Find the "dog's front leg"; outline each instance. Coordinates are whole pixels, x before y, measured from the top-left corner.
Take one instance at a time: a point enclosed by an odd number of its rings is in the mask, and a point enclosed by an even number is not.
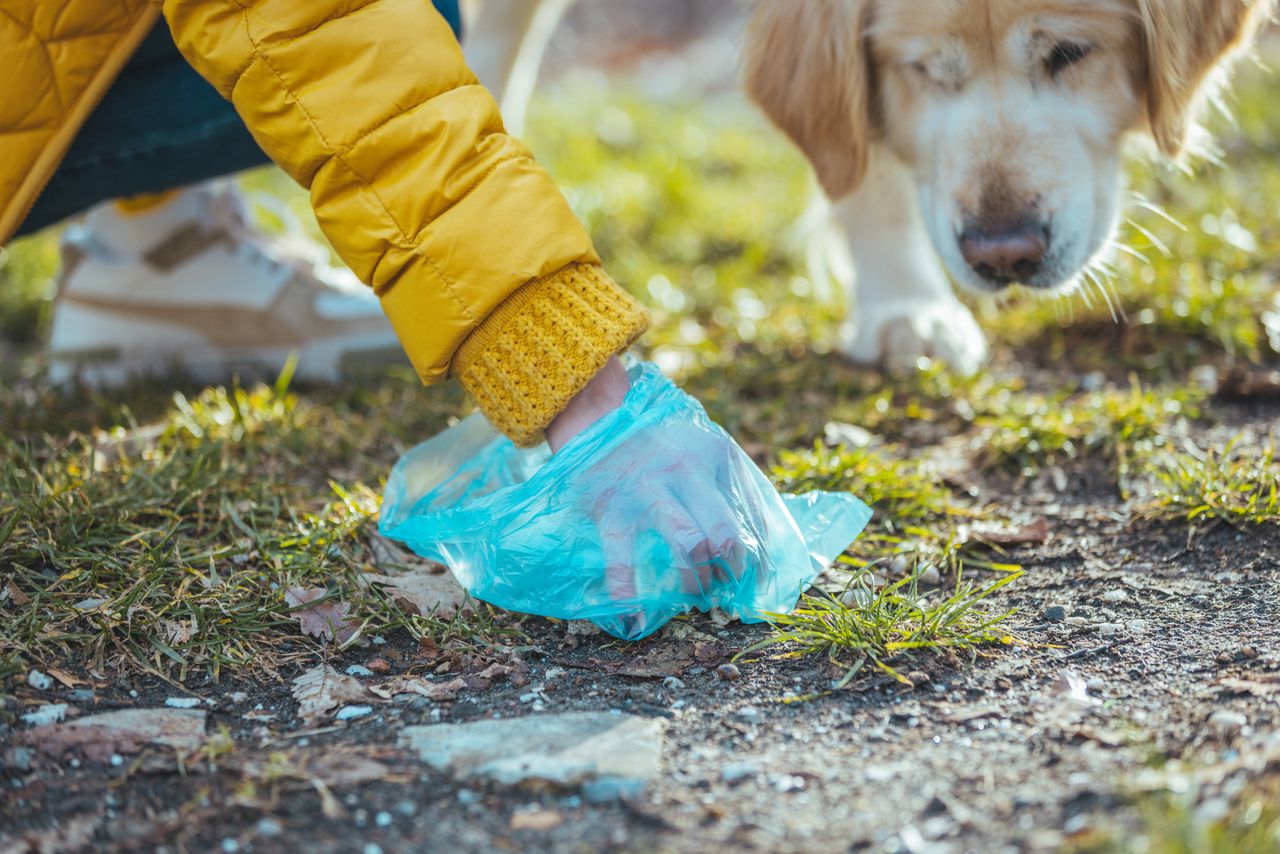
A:
[[[834,205],[833,215],[848,239],[857,271],[848,293],[850,315],[841,329],[839,349],[854,362],[899,368],[913,366],[923,357],[932,357],[965,374],[976,372],[988,356],[985,337],[969,309],[958,301],[928,236],[919,209],[914,178],[906,166],[880,146],[873,147],[870,166],[858,191]]]
[[[543,57],[558,24],[574,0],[485,0],[464,36],[464,49],[469,66],[499,104],[507,131],[516,137],[523,134],[528,105],[533,93]]]

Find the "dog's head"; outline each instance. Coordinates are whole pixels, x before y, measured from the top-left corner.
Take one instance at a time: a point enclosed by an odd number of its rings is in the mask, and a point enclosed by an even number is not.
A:
[[[874,142],[888,146],[916,174],[923,214],[935,246],[956,281],[978,291],[998,290],[1016,281],[1038,289],[1070,284],[1105,246],[1117,220],[1122,142],[1131,131],[1147,132],[1164,155],[1176,159],[1195,145],[1200,107],[1215,91],[1229,58],[1249,41],[1275,0],[758,0],[748,37],[745,65],[747,91],[808,156],[827,195],[838,200],[858,189]]]

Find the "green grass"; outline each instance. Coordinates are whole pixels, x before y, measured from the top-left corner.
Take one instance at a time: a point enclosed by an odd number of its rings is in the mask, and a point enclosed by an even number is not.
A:
[[[1186,452],[1166,455],[1160,459],[1154,470],[1155,479],[1154,496],[1146,511],[1152,517],[1187,521],[1218,520],[1235,526],[1280,524],[1280,463],[1273,447],[1248,451],[1234,444],[1220,451],[1212,449],[1197,455]]]
[[[373,421],[353,415],[338,431],[327,423],[336,410],[307,403],[280,384],[275,387],[210,389],[193,398],[175,393],[164,419],[146,428],[128,422],[90,437],[74,435],[60,440],[0,439],[0,562],[10,593],[0,625],[0,645],[11,663],[70,659],[97,669],[129,663],[182,678],[190,671],[278,667],[281,642],[312,650],[317,645],[301,636],[282,596],[287,587],[322,587],[349,604],[366,637],[403,627],[419,636],[468,638],[502,631],[485,608],[471,625],[406,614],[377,589],[359,582],[373,560],[368,543],[378,505],[374,490],[358,481],[342,485],[330,478],[334,468],[356,461]]]
[[[1170,443],[1177,420],[1200,417],[1203,394],[1192,388],[1144,388],[1134,381],[1128,390],[1112,389],[1090,393],[1025,394],[1011,400],[1002,411],[990,413],[979,419],[981,451],[980,464],[987,468],[1003,468],[1029,477],[1048,464],[1061,464],[1085,457],[1099,458],[1110,464],[1121,492],[1126,494],[1134,469]]]
[[[881,584],[868,569],[854,574],[843,596],[806,595],[792,613],[767,615],[774,628],[768,637],[742,651],[741,656],[780,646],[790,656],[823,655],[846,672],[836,687],[842,687],[869,666],[909,685],[909,680],[892,665],[907,655],[926,651],[952,659],[959,651],[973,651],[982,646],[1014,643],[1015,638],[1004,627],[1013,611],[987,611],[984,600],[1020,577],[1016,571],[980,588],[959,579],[951,591],[927,591],[914,574],[889,584]]]
[[[1228,801],[1224,815],[1211,817],[1201,814],[1183,796],[1164,794],[1142,796],[1133,806],[1138,820],[1136,829],[1104,831],[1101,839],[1088,840],[1069,849],[1090,854],[1274,854],[1280,850],[1280,778],[1272,777],[1255,780]]]
[[[1275,461],[1226,452],[1199,459],[1177,456],[1169,439],[1206,404],[1190,387],[1188,370],[1206,364],[1278,361],[1262,321],[1275,306],[1280,236],[1273,200],[1280,196],[1280,111],[1274,108],[1273,79],[1251,70],[1238,88],[1239,127],[1219,126],[1231,168],[1201,167],[1198,179],[1138,166],[1132,185],[1169,217],[1136,206],[1123,237],[1140,257],[1121,253],[1115,261],[1118,323],[1100,297],[1015,298],[1004,304],[974,302],[997,350],[999,372],[961,379],[934,365],[906,377],[850,367],[830,353],[842,308],[830,282],[811,279],[796,224],[808,205],[811,178],[801,157],[750,108],[736,100],[659,101],[576,77],[546,88],[533,112],[530,143],[561,183],[615,276],[654,309],[655,327],[645,344],[787,489],[846,489],[868,498],[878,512],[873,525],[841,562],[856,580],[868,572],[891,576],[877,615],[814,598],[800,613],[814,650],[849,657],[861,642],[887,665],[920,615],[953,615],[936,626],[938,647],[986,638],[980,587],[958,598],[899,585],[933,565],[949,577],[996,570],[1001,585],[1017,577],[999,554],[966,533],[967,523],[997,514],[931,472],[923,451],[958,436],[981,467],[1017,474],[1102,459],[1123,489],[1156,489],[1153,514],[1170,519],[1222,518],[1235,524],[1276,521]],[[398,455],[466,409],[456,387],[423,392],[405,367],[345,388],[198,388],[183,380],[138,383],[109,395],[50,389],[40,378],[39,342],[47,332],[58,257],[56,235],[47,233],[10,246],[0,257],[0,655],[0,673],[39,661],[73,661],[96,667],[145,667],[177,677],[194,670],[276,667],[284,656],[314,652],[317,643],[300,635],[281,596],[287,585],[323,587],[350,604],[366,635],[400,630],[480,644],[512,629],[509,618],[486,611],[473,620],[448,624],[405,614],[358,580],[371,563],[371,520],[382,479]],[[261,222],[277,229],[294,217],[318,236],[306,196],[275,170],[258,170],[241,181],[269,203],[255,206]],[[882,442],[869,451],[823,445],[831,422],[866,428]],[[1078,371],[1102,371],[1102,390],[1081,392]]]

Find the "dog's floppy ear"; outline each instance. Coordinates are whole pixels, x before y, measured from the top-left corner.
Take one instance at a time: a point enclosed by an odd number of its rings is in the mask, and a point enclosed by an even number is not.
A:
[[[747,34],[744,80],[748,94],[811,161],[823,189],[833,200],[849,194],[858,186],[867,167],[872,119],[872,99],[869,62],[863,37],[870,0],[758,0]]]
[[[1215,96],[1235,56],[1252,42],[1253,37],[1272,12],[1274,0],[1138,0],[1146,60],[1147,109],[1151,133],[1162,153],[1171,158],[1178,158],[1192,141],[1203,104]]]

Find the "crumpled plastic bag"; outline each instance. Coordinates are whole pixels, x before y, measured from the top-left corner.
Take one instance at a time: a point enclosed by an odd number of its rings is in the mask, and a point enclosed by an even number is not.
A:
[[[861,533],[872,512],[854,495],[822,492],[781,496],[745,452],[707,416],[701,405],[674,385],[654,365],[637,363],[629,368],[632,387],[622,406],[584,431],[553,456],[547,447],[519,450],[477,413],[407,452],[392,471],[383,500],[380,529],[384,536],[403,542],[421,556],[447,565],[462,586],[478,599],[509,610],[568,620],[588,620],[616,637],[637,641],[686,611],[718,607],[745,622],[760,622],[763,612],[789,612],[814,579]]]

